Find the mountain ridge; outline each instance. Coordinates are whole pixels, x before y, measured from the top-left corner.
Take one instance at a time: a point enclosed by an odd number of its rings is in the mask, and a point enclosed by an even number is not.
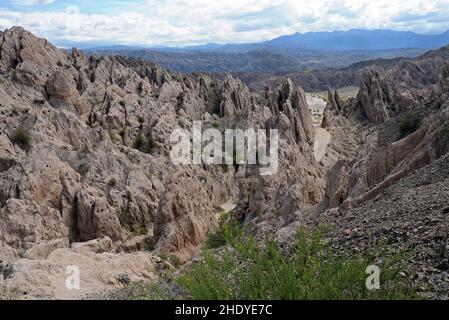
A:
[[[304,49],[321,51],[332,50],[336,51],[355,50],[379,50],[413,48],[425,48],[429,49],[441,47],[449,43],[449,30],[438,34],[423,34],[410,31],[402,31],[387,29],[350,29],[346,31],[330,31],[306,32],[304,33],[296,32],[292,34],[284,35],[268,40],[258,42],[236,43],[212,43],[174,47],[170,46],[156,45],[149,46],[141,45],[131,45],[115,44],[85,47],[81,45],[80,48],[92,50],[113,48],[117,46],[165,51],[207,51],[230,52],[243,52],[257,50],[271,50],[286,51],[282,46],[287,46],[287,49]],[[322,44],[325,41],[330,41],[331,45]],[[349,40],[350,44],[346,44]]]
[[[387,59],[402,57],[412,58],[424,54],[427,50],[439,48],[449,43],[449,32],[436,35],[423,35],[407,31],[352,29],[348,31],[318,32],[298,33],[283,36],[267,41],[256,43],[228,44],[223,45],[211,43],[205,45],[182,47],[142,47],[121,45],[103,46],[86,50],[90,54],[94,53],[104,56],[112,54],[145,59],[161,65],[171,70],[179,72],[285,72],[303,69],[325,69],[330,67],[339,68],[346,67],[357,62],[382,58]]]

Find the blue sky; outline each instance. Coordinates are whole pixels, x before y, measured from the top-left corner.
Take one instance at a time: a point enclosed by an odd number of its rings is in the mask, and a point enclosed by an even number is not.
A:
[[[41,37],[45,37],[58,45],[69,45],[75,43],[145,45],[162,45],[175,46],[210,43],[253,42],[267,40],[283,35],[298,32],[346,30],[353,28],[406,30],[421,33],[441,33],[449,29],[449,0],[267,0],[128,0],[78,0],[74,1],[58,0],[0,0],[0,28],[4,29],[16,25],[21,25]]]

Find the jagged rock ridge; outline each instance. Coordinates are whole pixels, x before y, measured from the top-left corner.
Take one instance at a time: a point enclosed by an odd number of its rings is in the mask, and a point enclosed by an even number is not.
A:
[[[154,255],[146,258],[138,251],[148,249],[175,255],[184,260],[197,251],[206,234],[215,230],[217,223],[216,207],[230,200],[241,203],[244,220],[248,222],[264,214],[282,206],[280,213],[290,210],[288,205],[311,204],[318,202],[324,193],[324,168],[313,160],[312,150],[314,135],[309,109],[302,89],[287,81],[266,99],[255,97],[241,81],[230,76],[221,81],[202,75],[173,74],[145,61],[114,56],[110,57],[88,56],[75,49],[68,53],[54,47],[44,39],[39,39],[19,26],[1,33],[0,42],[0,242],[0,265],[6,286],[16,294],[22,294],[17,289],[26,287],[27,297],[67,297],[43,266],[51,265],[59,275],[64,273],[63,257],[91,270],[91,259],[103,260],[109,254],[110,258],[134,263],[130,271],[132,279],[152,278],[146,263],[155,264]],[[176,127],[191,130],[193,120],[201,120],[204,128],[242,128],[280,129],[280,158],[279,173],[262,179],[254,166],[246,164],[238,166],[174,165],[170,160],[170,135]],[[93,280],[99,287],[119,285],[115,279],[94,276]],[[32,281],[28,279],[33,272],[43,272],[41,277]],[[96,249],[95,243],[108,243],[105,249]],[[76,249],[80,243],[86,244],[80,252]]]

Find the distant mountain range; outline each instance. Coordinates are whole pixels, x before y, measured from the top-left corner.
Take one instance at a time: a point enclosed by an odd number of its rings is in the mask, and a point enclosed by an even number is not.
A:
[[[436,35],[427,35],[410,32],[387,30],[370,30],[352,29],[347,31],[297,33],[276,38],[272,40],[258,43],[230,44],[225,45],[210,43],[205,45],[182,47],[145,47],[116,45],[88,48],[87,52],[102,55],[118,54],[129,57],[142,58],[164,66],[169,69],[182,72],[283,72],[307,68],[312,69],[320,69],[332,67],[344,67],[360,61],[382,58],[409,57],[415,57],[422,54],[427,50],[442,47],[449,44],[449,31]]]
[[[425,35],[409,32],[386,30],[367,30],[353,29],[345,32],[338,31],[332,32],[322,32],[296,33],[292,35],[284,36],[259,44],[263,47],[283,48],[285,50],[302,48],[306,48],[318,50],[331,50],[335,51],[348,50],[384,50],[406,48],[424,48],[429,49],[438,48],[449,44],[449,31],[438,35]]]
[[[290,35],[286,35],[267,41],[255,43],[231,44],[219,44],[211,43],[203,45],[180,47],[165,47],[161,46],[155,47],[129,47],[121,45],[103,46],[92,49],[109,49],[113,48],[120,49],[128,48],[137,49],[150,49],[158,51],[205,51],[228,52],[245,52],[257,50],[286,52],[292,50],[305,49],[322,51],[369,50],[385,50],[409,48],[419,48],[432,49],[442,47],[449,44],[449,30],[441,34],[418,34],[410,31],[378,30],[352,29],[348,31],[318,32],[297,33]]]

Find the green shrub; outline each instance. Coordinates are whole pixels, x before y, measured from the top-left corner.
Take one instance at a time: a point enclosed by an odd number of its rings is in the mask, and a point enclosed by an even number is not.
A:
[[[143,147],[145,143],[145,141],[143,135],[144,134],[139,134],[135,139],[133,145],[134,148],[138,150],[141,150]]]
[[[124,285],[127,285],[131,283],[131,281],[128,274],[126,273],[122,273],[124,274],[119,274],[116,278],[116,280],[120,283]]]
[[[108,182],[108,186],[113,188],[114,187],[117,185],[117,181],[116,178],[111,178]]]
[[[222,247],[228,243],[226,237],[234,234],[235,236],[238,231],[238,228],[234,222],[230,220],[230,212],[222,212],[219,221],[219,228],[214,232],[207,235],[204,245],[205,249],[214,249]]]
[[[166,261],[167,261],[168,257],[168,256],[165,252],[161,252],[157,255],[161,260]]]
[[[141,132],[135,139],[133,144],[133,148],[138,150],[144,153],[150,153],[151,151],[151,149],[146,142],[143,134]]]
[[[138,116],[138,119],[137,117],[139,123],[142,124],[143,124],[145,120],[144,117],[140,116]]]
[[[225,245],[226,245],[226,240],[225,238],[222,230],[221,230],[216,231],[216,232],[208,234],[206,239],[205,242],[205,247],[208,249],[220,248],[221,247]]]
[[[111,141],[111,142],[115,143],[119,141],[120,139],[119,135],[114,131],[109,131],[109,137]]]
[[[218,251],[203,251],[204,259],[192,267],[177,279],[179,285],[189,291],[193,299],[217,299],[221,300],[234,299],[246,299],[250,300],[269,299],[283,299],[287,300],[310,299],[391,299],[414,298],[413,291],[398,280],[398,274],[401,263],[400,259],[383,257],[381,267],[381,290],[367,290],[365,283],[367,277],[366,268],[373,263],[372,257],[355,257],[349,258],[332,254],[330,250],[321,240],[320,232],[311,237],[302,230],[298,232],[296,245],[289,252],[284,252],[274,240],[267,240],[261,245],[251,238],[244,238],[243,232],[233,233],[225,232],[225,238],[230,247]]]
[[[222,95],[220,90],[217,84],[215,83],[211,83],[211,86],[209,92],[209,109],[214,112],[218,112],[222,99]]]
[[[32,139],[30,134],[29,131],[23,128],[20,128],[16,130],[11,134],[10,139],[13,143],[18,145],[21,148],[27,152],[27,153],[31,151],[32,147]]]
[[[81,176],[83,179],[86,176],[90,169],[89,163],[83,162],[78,166],[78,170],[77,171]]]
[[[140,228],[132,232],[132,235],[135,236],[148,235],[148,229],[145,227],[141,227],[143,228]]]
[[[179,268],[181,266],[182,262],[180,258],[174,255],[169,255],[168,258],[168,262],[173,266],[177,268]]]
[[[122,208],[117,211],[117,214],[121,225],[129,228],[133,223],[133,215],[130,209],[128,208]]]
[[[407,112],[409,113],[404,114],[399,120],[397,125],[400,133],[400,137],[404,137],[416,131],[419,127],[421,123],[419,118],[412,112]]]
[[[153,239],[149,240],[145,245],[145,250],[150,251],[150,252],[155,250],[155,244]]]
[[[168,254],[164,252],[160,252],[157,256],[162,260],[169,263],[176,268],[180,267],[182,264],[182,262],[180,258],[174,255],[168,255]]]

